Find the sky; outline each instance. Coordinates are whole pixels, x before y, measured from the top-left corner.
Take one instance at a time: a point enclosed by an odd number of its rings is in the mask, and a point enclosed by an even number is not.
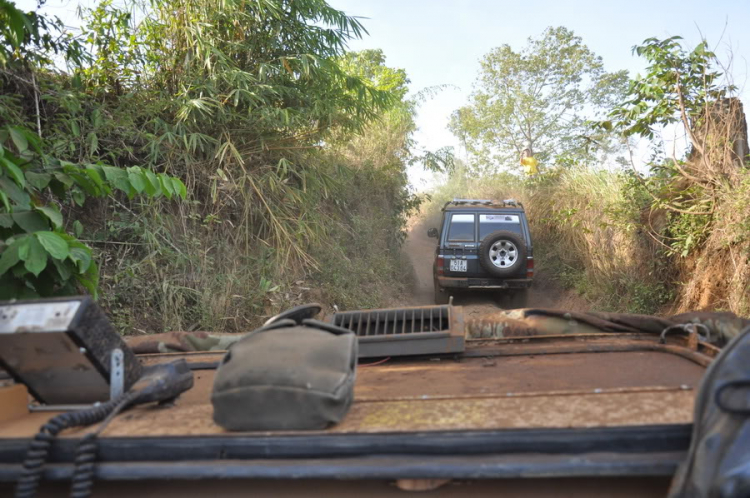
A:
[[[389,66],[406,69],[413,91],[435,86],[446,86],[436,97],[421,106],[417,119],[418,130],[416,137],[420,147],[431,150],[452,145],[461,157],[458,141],[447,129],[450,113],[467,103],[479,66],[479,60],[494,47],[508,43],[515,50],[522,49],[529,37],[538,37],[547,26],[564,26],[574,31],[591,50],[602,57],[607,71],[626,69],[633,75],[644,70],[643,60],[631,54],[632,47],[650,37],[682,36],[690,48],[705,38],[723,61],[732,60],[732,78],[746,107],[750,104],[750,84],[748,80],[750,61],[750,0],[418,0],[328,0],[331,5],[351,15],[360,17],[370,35],[350,43],[350,50],[381,48]],[[58,16],[70,25],[76,26],[75,13],[79,0],[47,0],[45,11]],[[409,172],[410,181],[419,190],[428,189],[435,179],[415,165]],[[17,0],[17,5],[26,10],[36,9],[36,0]],[[641,147],[639,154],[645,156],[648,152]]]

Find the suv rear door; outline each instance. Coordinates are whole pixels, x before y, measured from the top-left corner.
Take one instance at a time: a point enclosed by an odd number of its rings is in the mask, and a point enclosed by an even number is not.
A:
[[[482,270],[479,264],[477,253],[477,212],[449,212],[446,215],[443,246],[444,264],[444,275],[451,277],[477,277],[482,276]],[[466,271],[451,270],[453,261],[457,262],[462,260],[466,261]]]

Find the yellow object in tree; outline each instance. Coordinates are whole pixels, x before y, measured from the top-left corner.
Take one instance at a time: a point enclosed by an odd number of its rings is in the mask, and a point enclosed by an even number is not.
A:
[[[532,156],[528,156],[521,159],[521,164],[524,168],[526,175],[532,176],[538,174],[538,163],[536,159]]]

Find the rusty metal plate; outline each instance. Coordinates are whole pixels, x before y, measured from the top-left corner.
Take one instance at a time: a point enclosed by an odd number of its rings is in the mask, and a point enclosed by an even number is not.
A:
[[[532,428],[582,428],[690,423],[692,419],[694,392],[690,390],[655,390],[635,392],[611,392],[580,394],[494,397],[467,399],[450,399],[356,402],[342,423],[324,432],[333,433],[380,433],[426,431],[509,429]],[[212,406],[207,402],[165,410],[139,408],[117,418],[105,431],[105,436],[165,436],[227,434],[212,422]]]
[[[356,403],[351,412],[335,432],[394,432],[444,430],[462,430],[536,428],[573,428],[660,424],[690,423],[692,419],[694,393],[689,390],[657,390],[649,392],[596,393],[563,395],[559,394],[522,397],[514,396],[498,398],[421,400],[369,402]]]

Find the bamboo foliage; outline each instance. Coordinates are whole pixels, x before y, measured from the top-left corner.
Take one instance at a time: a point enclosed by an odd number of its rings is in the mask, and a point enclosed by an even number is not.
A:
[[[107,308],[122,324],[147,323],[154,327],[179,328],[193,326],[223,330],[239,330],[301,296],[290,291],[295,282],[324,275],[334,266],[349,265],[348,283],[364,278],[395,282],[389,269],[398,263],[378,259],[378,272],[368,269],[368,258],[381,258],[394,249],[413,198],[407,191],[404,167],[411,159],[414,108],[406,100],[407,80],[403,71],[388,71],[383,57],[366,57],[353,65],[346,54],[347,42],[366,33],[361,22],[319,0],[155,0],[118,7],[110,0],[103,0],[82,11],[82,33],[71,33],[53,21],[34,24],[39,35],[27,36],[23,51],[2,51],[3,60],[9,61],[0,77],[0,117],[39,128],[46,147],[64,162],[134,167],[179,178],[186,188],[187,200],[181,204],[111,195],[97,204],[70,208],[70,219],[79,218],[100,262],[102,294]],[[378,232],[369,247],[358,246],[358,263],[351,257],[352,235],[358,230]],[[54,57],[65,59],[65,73],[52,64]],[[353,296],[346,299],[351,304],[366,297]],[[53,49],[44,34],[58,41]],[[377,218],[377,224],[362,223]]]

